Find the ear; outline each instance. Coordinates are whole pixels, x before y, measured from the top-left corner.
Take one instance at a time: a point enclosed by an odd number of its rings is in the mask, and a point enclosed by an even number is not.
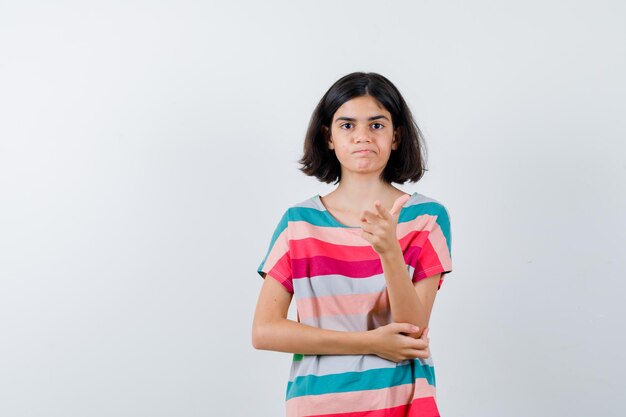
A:
[[[322,125],[321,127],[322,133],[323,133],[328,145],[328,148],[332,150],[334,149],[334,145],[332,141],[332,137],[330,134],[330,129],[326,126]]]
[[[393,137],[392,144],[391,146],[392,150],[397,150],[400,144],[402,133],[401,127],[398,127],[394,132]]]

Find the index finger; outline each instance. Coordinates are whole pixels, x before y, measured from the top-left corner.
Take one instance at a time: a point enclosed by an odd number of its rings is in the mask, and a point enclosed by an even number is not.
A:
[[[381,216],[381,217],[386,218],[390,217],[393,214],[390,212],[386,212],[381,203],[378,199],[374,203],[374,205],[377,211]]]

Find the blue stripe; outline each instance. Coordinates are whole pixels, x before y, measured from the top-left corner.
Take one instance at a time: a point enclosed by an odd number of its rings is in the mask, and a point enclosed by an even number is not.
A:
[[[292,212],[292,221],[305,221],[315,226],[326,227],[342,227],[330,221],[326,211],[322,211],[316,208],[302,207],[294,207],[290,209]]]
[[[276,227],[271,239],[268,249],[265,256],[256,271],[264,278],[264,273],[261,272],[266,261],[277,239],[283,231],[287,228],[289,220],[289,208],[283,215],[281,219]]]
[[[350,372],[320,376],[310,375],[297,377],[287,385],[286,399],[308,395],[312,395],[388,388],[400,385],[413,383],[416,378],[426,378],[429,384],[435,386],[435,376],[433,367],[422,363],[417,359],[413,359],[410,363],[392,368],[373,369],[361,372]]]
[[[449,252],[451,256],[451,239],[449,215],[447,209],[441,204],[437,202],[428,202],[417,204],[404,208],[401,212],[397,223],[412,221],[419,216],[427,214],[427,215],[436,216],[436,222],[441,229],[446,241]]]

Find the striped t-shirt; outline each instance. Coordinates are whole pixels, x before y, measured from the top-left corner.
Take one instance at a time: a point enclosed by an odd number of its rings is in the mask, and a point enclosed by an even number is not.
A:
[[[360,236],[361,228],[343,225],[326,210],[318,194],[287,209],[275,229],[267,253],[258,268],[258,272],[264,279],[267,273],[282,284],[295,298],[299,322],[320,328],[345,331],[365,331],[389,324],[392,320],[385,280],[379,255],[366,240]],[[435,376],[432,357],[425,359],[416,358],[397,363],[374,355],[306,355],[294,354],[286,394],[287,417],[319,416],[420,417],[439,416],[435,398]],[[415,192],[403,206],[398,217],[397,236],[402,249],[409,276],[414,282],[442,272],[439,289],[445,273],[452,271],[450,221],[446,208],[438,201]]]

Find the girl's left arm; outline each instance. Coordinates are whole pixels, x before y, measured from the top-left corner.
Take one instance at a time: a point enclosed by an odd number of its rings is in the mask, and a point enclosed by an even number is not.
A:
[[[386,282],[393,322],[404,322],[413,324],[419,327],[419,331],[409,335],[418,339],[428,325],[441,274],[430,276],[413,283],[406,266],[403,253],[396,234],[397,223],[400,209],[408,199],[409,195],[404,195],[396,200],[390,211],[383,209],[379,201],[374,202],[376,213],[366,210],[362,212],[361,219],[363,232],[361,236],[372,244],[375,251],[379,254]]]
[[[394,322],[405,322],[413,324],[419,327],[419,331],[408,335],[418,338],[428,326],[439,283],[440,273],[420,280],[415,283],[411,281],[400,246],[398,245],[397,250],[389,250],[380,256],[387,287],[392,318]]]

